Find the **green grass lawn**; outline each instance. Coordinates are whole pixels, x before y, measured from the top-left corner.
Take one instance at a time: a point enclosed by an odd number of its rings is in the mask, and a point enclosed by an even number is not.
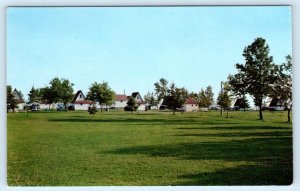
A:
[[[292,124],[286,122],[286,112],[264,112],[264,121],[258,120],[258,112],[229,112],[229,118],[221,117],[218,112],[204,112],[202,116],[198,113],[177,113],[173,115],[169,112],[142,112],[133,114],[125,112],[104,112],[91,116],[86,112],[45,112],[29,113],[28,117],[23,113],[8,114],[7,138],[8,142],[8,184],[12,186],[35,185],[57,186],[118,185],[266,185],[289,185],[293,182]]]

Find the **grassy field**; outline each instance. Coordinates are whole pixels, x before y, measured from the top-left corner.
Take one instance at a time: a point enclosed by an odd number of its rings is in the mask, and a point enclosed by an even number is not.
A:
[[[205,112],[201,117],[199,113],[177,113],[173,115],[168,112],[142,112],[133,114],[124,112],[104,112],[91,116],[86,112],[42,112],[38,113],[29,113],[28,118],[25,113],[8,114],[8,170],[8,184],[12,186],[19,185],[73,186],[102,185],[243,185],[287,185],[293,182],[292,133],[292,124],[286,122],[286,112],[264,112],[265,121],[258,121],[258,112],[230,112],[229,118],[221,117],[218,112]]]

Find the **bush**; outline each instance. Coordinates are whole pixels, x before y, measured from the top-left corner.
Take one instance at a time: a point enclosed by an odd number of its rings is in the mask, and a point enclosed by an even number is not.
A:
[[[139,106],[134,106],[136,107],[132,108],[127,105],[127,106],[124,107],[124,111],[136,111],[138,107]]]
[[[88,111],[90,115],[95,115],[98,110],[94,104],[93,106],[89,106]]]

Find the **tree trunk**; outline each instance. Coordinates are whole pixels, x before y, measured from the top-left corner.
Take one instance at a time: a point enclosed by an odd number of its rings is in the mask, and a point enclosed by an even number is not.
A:
[[[173,115],[175,115],[175,110],[173,110]]]
[[[288,109],[288,122],[291,122],[290,115],[290,111],[291,113],[292,105],[291,107],[286,109]]]
[[[228,118],[228,113],[229,111],[227,109],[227,117],[225,118]]]
[[[65,112],[67,112],[67,104],[65,103],[64,102]]]
[[[259,107],[259,119],[262,120],[263,120],[262,107],[262,100],[260,100]]]

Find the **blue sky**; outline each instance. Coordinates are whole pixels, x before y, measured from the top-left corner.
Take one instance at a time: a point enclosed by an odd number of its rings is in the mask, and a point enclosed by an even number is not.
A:
[[[211,85],[216,97],[220,89],[220,81],[225,81],[229,73],[235,73],[235,64],[244,62],[242,55],[243,49],[258,37],[265,38],[270,48],[270,53],[273,57],[276,64],[284,62],[285,56],[292,53],[292,29],[291,10],[289,6],[231,6],[216,7],[212,6],[204,7],[73,7],[55,7],[49,8],[35,7],[9,7],[6,11],[7,76],[7,83],[22,92],[27,100],[29,91],[33,85],[38,88],[48,85],[49,81],[55,77],[66,78],[73,82],[75,92],[80,89],[86,94],[89,86],[94,82],[100,82],[107,81],[112,89],[118,94],[122,94],[124,90],[129,94],[134,91],[138,91],[143,95],[154,90],[154,83],[163,77],[181,87],[185,87],[190,91],[199,92],[201,88]]]

